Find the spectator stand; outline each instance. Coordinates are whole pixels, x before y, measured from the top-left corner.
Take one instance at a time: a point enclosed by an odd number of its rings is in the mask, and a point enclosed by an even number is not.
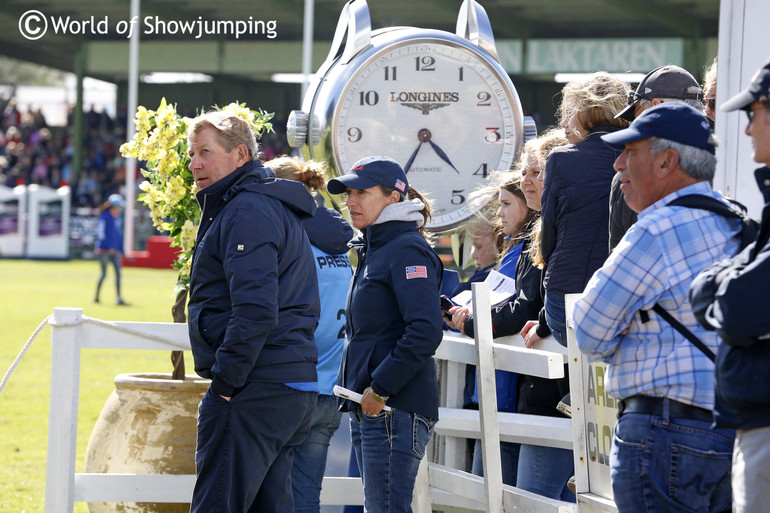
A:
[[[573,419],[496,412],[494,368],[556,379],[564,376],[565,349],[551,339],[543,341],[540,349],[526,349],[520,335],[492,341],[491,318],[476,318],[477,340],[447,333],[436,355],[441,375],[441,417],[436,426],[433,447],[418,473],[413,504],[415,513],[525,511],[533,513],[615,512],[611,499],[605,496],[610,483],[602,468],[586,464],[595,455],[597,465],[606,451],[587,426],[592,414],[589,405],[595,395],[572,392]],[[185,475],[86,474],[75,472],[76,439],[81,351],[92,348],[162,350],[190,349],[185,324],[162,323],[111,322],[85,318],[80,308],[56,308],[51,322],[52,364],[45,513],[72,513],[74,501],[111,502],[189,502],[195,476]],[[578,505],[547,498],[502,484],[499,447],[500,440],[575,449]],[[325,477],[321,499],[323,505],[361,505],[364,499],[359,478]],[[466,364],[476,364],[480,371],[478,411],[461,409]],[[466,442],[467,438],[481,438],[486,479],[467,473]],[[473,284],[475,312],[490,309],[487,285]],[[570,359],[572,383],[586,383]],[[589,404],[577,402],[585,396]],[[579,422],[581,411],[587,412]]]

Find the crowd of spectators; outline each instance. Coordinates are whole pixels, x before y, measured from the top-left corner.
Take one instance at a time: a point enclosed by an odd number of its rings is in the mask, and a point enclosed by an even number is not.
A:
[[[125,106],[119,109],[115,117],[105,112],[99,112],[92,106],[84,113],[83,128],[83,157],[80,173],[73,169],[74,145],[72,111],[68,116],[67,127],[50,127],[40,109],[33,107],[26,108],[18,105],[15,98],[0,98],[0,185],[9,186],[37,184],[54,188],[68,184],[72,189],[72,208],[96,208],[112,194],[120,192],[125,180],[126,167],[125,160],[119,153],[120,145],[126,140],[127,112]],[[289,152],[285,136],[286,116],[280,112],[274,119],[274,132],[265,137],[260,146],[266,159]]]

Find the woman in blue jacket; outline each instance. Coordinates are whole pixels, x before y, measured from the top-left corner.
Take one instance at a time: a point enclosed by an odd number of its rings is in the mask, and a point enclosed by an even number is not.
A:
[[[320,496],[330,442],[340,423],[342,414],[338,410],[333,388],[337,381],[343,351],[346,293],[352,276],[348,243],[353,237],[353,229],[337,210],[325,207],[323,196],[316,191],[323,189],[325,182],[323,164],[315,161],[302,161],[295,157],[281,156],[267,162],[265,166],[273,170],[278,178],[302,182],[315,199],[318,207],[313,216],[301,221],[312,247],[316,268],[321,306],[319,322],[314,334],[318,353],[318,363],[316,367],[318,375],[319,393],[308,436],[301,444],[295,447],[291,478],[294,501],[294,513],[316,513],[320,511]]]
[[[417,470],[438,417],[438,389],[433,355],[442,338],[442,321],[439,295],[443,265],[426,239],[425,226],[431,215],[426,199],[409,186],[406,175],[399,164],[387,157],[378,156],[366,158],[356,163],[348,173],[329,182],[327,188],[332,194],[347,193],[347,205],[353,226],[363,232],[362,237],[353,241],[359,260],[348,295],[346,313],[346,339],[339,380],[341,386],[362,394],[361,405],[345,400],[340,409],[350,412],[351,438],[363,479],[366,511],[377,513],[398,511],[409,512]]]
[[[124,251],[120,216],[124,206],[123,197],[118,194],[112,194],[104,204],[100,206],[100,214],[97,221],[97,239],[95,245],[95,253],[100,264],[101,273],[98,279],[94,301],[98,303],[100,299],[100,291],[107,272],[108,265],[112,263],[115,273],[117,300],[117,305],[128,305],[121,297],[121,261]]]

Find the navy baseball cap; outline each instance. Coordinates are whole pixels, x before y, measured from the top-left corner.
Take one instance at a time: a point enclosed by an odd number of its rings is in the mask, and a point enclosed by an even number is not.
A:
[[[755,73],[748,88],[739,93],[720,106],[723,111],[745,110],[755,101],[764,96],[770,96],[770,58],[768,58],[764,65],[759,69]]]
[[[383,156],[373,156],[362,159],[355,163],[347,173],[331,180],[327,184],[327,190],[332,194],[342,194],[348,189],[365,189],[380,185],[399,191],[402,195],[406,195],[409,187],[406,175],[402,167],[393,159]]]
[[[615,116],[615,120],[620,118],[633,121],[635,114],[635,105],[642,100],[652,101],[654,98],[683,100],[688,99],[700,101],[704,98],[698,81],[686,70],[673,64],[659,67],[649,72],[641,81],[635,91],[629,93],[629,105]]]
[[[663,103],[644,111],[628,128],[601,136],[602,141],[621,151],[626,144],[651,137],[658,137],[694,147],[707,150],[714,155],[717,142],[711,130],[708,119],[703,113],[681,101]]]

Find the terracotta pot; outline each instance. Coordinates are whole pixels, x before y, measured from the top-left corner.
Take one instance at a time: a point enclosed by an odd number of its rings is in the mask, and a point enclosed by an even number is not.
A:
[[[189,474],[195,474],[194,454],[196,445],[197,407],[211,382],[189,374],[186,380],[172,380],[169,374],[121,374],[115,377],[115,389],[108,399],[97,421],[87,447],[85,466],[85,473]],[[129,513],[188,513],[190,504],[120,503],[89,503],[89,512],[94,513],[122,512]]]

